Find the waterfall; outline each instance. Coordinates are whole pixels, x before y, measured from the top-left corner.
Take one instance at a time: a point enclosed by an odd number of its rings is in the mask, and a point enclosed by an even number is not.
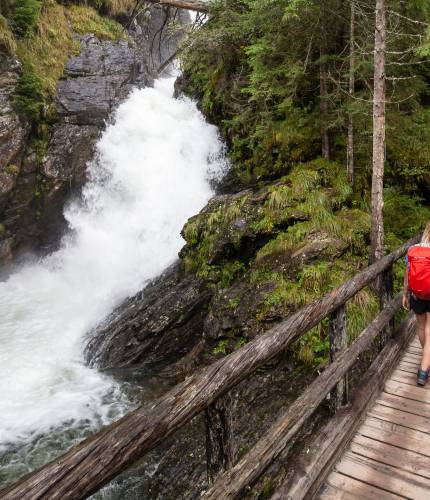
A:
[[[0,452],[54,432],[85,428],[85,432],[91,432],[118,417],[130,403],[122,393],[120,385],[111,377],[89,368],[83,363],[83,341],[85,334],[102,320],[125,298],[132,295],[174,261],[183,243],[179,233],[187,218],[198,212],[212,195],[210,179],[223,173],[226,165],[222,146],[215,127],[206,123],[193,102],[187,98],[173,99],[174,78],[159,79],[153,88],[136,89],[117,110],[112,123],[107,127],[97,145],[96,159],[88,166],[88,180],[80,199],[71,202],[64,212],[70,229],[59,250],[38,262],[25,265],[0,285]]]

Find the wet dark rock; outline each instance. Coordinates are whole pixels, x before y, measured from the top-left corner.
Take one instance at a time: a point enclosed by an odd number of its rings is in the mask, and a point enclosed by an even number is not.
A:
[[[68,123],[59,123],[54,126],[53,132],[48,151],[42,162],[42,169],[46,177],[60,181],[71,181],[79,185],[83,184],[85,180],[85,167],[92,158],[94,153],[94,146],[101,133],[100,128],[94,125],[76,125]]]
[[[202,337],[203,321],[206,314],[206,306],[211,296],[211,292],[202,280],[191,274],[183,275],[177,263],[135,296],[127,300],[117,309],[91,334],[86,350],[86,356],[89,363],[104,369],[131,367],[141,364],[173,363],[188,353],[198,344]]]
[[[128,95],[134,85],[145,86],[152,85],[154,76],[142,56],[141,50],[137,50],[130,42],[125,40],[114,41],[103,41],[90,34],[80,37],[80,54],[70,59],[66,65],[63,79],[59,82],[57,90],[57,104],[58,112],[65,122],[87,125],[94,124],[102,126],[115,106]]]
[[[8,58],[0,53],[0,213],[6,206],[16,183],[20,168],[21,159],[25,145],[29,130],[28,124],[24,123],[13,110],[12,105],[12,95],[21,70],[21,65],[15,58]]]

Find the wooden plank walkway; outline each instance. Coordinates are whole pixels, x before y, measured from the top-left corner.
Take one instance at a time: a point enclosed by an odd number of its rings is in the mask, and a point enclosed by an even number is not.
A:
[[[424,388],[416,387],[416,375],[421,357],[421,347],[416,336],[409,345],[372,408],[368,412],[364,421],[354,437],[348,449],[331,472],[316,498],[328,500],[341,499],[360,499],[379,500],[404,498],[421,500],[430,499],[430,383]]]

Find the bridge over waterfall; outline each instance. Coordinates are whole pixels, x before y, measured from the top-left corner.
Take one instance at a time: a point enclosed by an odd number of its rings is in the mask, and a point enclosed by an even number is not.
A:
[[[415,376],[420,357],[421,349],[416,337],[414,320],[411,313],[396,326],[395,317],[401,308],[401,295],[393,295],[393,264],[404,256],[409,246],[419,240],[415,238],[359,273],[336,289],[303,308],[242,347],[180,383],[163,396],[135,410],[72,449],[65,454],[0,491],[0,498],[10,500],[61,499],[76,499],[88,497],[179,429],[201,412],[205,412],[212,417],[207,419],[208,470],[212,485],[201,495],[205,500],[241,498],[294,439],[307,421],[330,394],[331,416],[289,466],[284,481],[272,495],[272,499],[337,498],[429,498],[430,492],[430,388],[415,388]],[[328,317],[331,357],[330,362],[322,372],[291,405],[281,411],[275,422],[238,462],[232,454],[232,440],[236,439],[229,425],[231,389]],[[380,312],[355,340],[348,343],[346,303],[368,284],[380,290]],[[348,388],[348,380],[359,356],[370,348],[374,351],[374,360],[353,390]]]

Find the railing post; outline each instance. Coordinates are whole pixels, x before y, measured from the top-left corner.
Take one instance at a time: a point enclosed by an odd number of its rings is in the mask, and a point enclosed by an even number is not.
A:
[[[233,424],[234,396],[229,392],[215,401],[205,409],[206,441],[207,476],[209,484],[212,484],[220,472],[225,471],[232,467],[234,459]]]
[[[329,316],[329,330],[330,352],[330,362],[335,361],[339,356],[348,346],[346,315],[346,306],[343,304]],[[330,393],[330,405],[333,412],[336,412],[340,407],[348,402],[348,378],[346,374],[345,376]]]
[[[386,307],[386,306],[393,298],[393,266],[391,265],[381,274],[379,282],[380,282],[380,288],[379,292],[380,302],[380,310]],[[381,332],[380,337],[380,347],[383,348],[387,342],[392,336],[395,328],[394,319],[392,319],[387,327]]]

